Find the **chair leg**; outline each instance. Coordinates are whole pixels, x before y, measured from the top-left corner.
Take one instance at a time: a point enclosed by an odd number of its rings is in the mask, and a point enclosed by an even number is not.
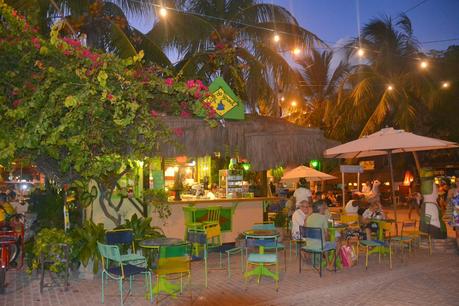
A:
[[[299,273],[301,273],[302,265],[302,253],[300,249],[300,254],[298,255],[299,261]]]
[[[319,268],[319,274],[321,278],[322,275],[322,259],[323,255],[324,254],[320,253]]]
[[[390,266],[390,270],[392,270],[392,246],[390,242],[389,243],[389,256]]]
[[[231,275],[230,260],[230,254],[228,251],[227,256],[227,275],[228,279],[231,279]]]
[[[41,267],[41,272],[40,289],[40,293],[44,292],[43,291],[44,283],[44,275],[45,271],[44,266],[44,261],[42,258]]]
[[[429,256],[433,255],[432,254],[432,248],[431,237],[429,234],[428,238],[429,250]]]
[[[276,277],[275,281],[276,287],[276,291],[278,291],[279,287],[279,265],[277,260],[276,263]]]
[[[102,276],[101,280],[102,284],[101,293],[101,302],[103,305],[104,301],[104,279],[105,275],[104,277],[104,272],[102,272]]]
[[[180,294],[182,294],[183,288],[183,280],[182,282],[183,276],[181,272],[180,274]]]
[[[336,264],[337,258],[337,251],[335,248],[334,255],[334,271],[336,274],[337,268]]]
[[[205,272],[204,270],[205,276],[205,288],[208,288],[208,269],[207,258],[207,254],[205,254],[204,262],[204,266]],[[221,257],[221,253],[220,252],[220,257]],[[220,259],[221,262],[221,258]]]
[[[367,245],[366,247],[366,255],[365,264],[365,268],[367,271],[368,263],[369,248]]]
[[[120,298],[121,306],[123,306],[123,286],[122,281],[124,280],[120,279],[119,278],[119,282]]]
[[[284,271],[286,272],[287,271],[287,267],[286,256],[287,256],[286,252],[286,248],[284,248]]]

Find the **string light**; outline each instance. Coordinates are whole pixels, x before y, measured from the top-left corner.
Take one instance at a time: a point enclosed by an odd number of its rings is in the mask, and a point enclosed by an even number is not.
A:
[[[395,88],[391,85],[388,85],[387,88],[388,91],[391,91]]]
[[[420,65],[421,69],[426,69],[428,66],[428,62],[424,60],[422,61],[421,61]]]
[[[162,7],[161,7],[159,11],[159,13],[161,17],[165,17],[167,16],[167,12],[166,8]]]
[[[282,102],[286,100],[285,99],[282,95],[281,100]]]
[[[363,57],[365,52],[364,53],[364,49],[360,48],[359,48],[357,52],[357,54],[359,57]]]
[[[297,47],[292,50],[294,51],[292,51],[295,56],[299,55],[301,52],[301,50]]]
[[[292,108],[293,107],[296,107],[297,105],[297,103],[294,99],[291,103]]]
[[[279,42],[280,41],[280,37],[277,33],[275,34],[274,34],[273,38],[274,42]]]
[[[442,88],[445,89],[449,88],[450,87],[450,83],[446,81],[442,83]]]

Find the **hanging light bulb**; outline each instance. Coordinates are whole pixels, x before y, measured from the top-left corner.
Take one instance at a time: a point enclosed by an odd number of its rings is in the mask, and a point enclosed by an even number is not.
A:
[[[300,54],[301,52],[301,50],[297,47],[295,47],[292,52],[294,52],[292,53],[296,56]]]
[[[166,17],[168,12],[167,13],[167,9],[163,7],[161,7],[159,11],[160,16],[162,17]]]
[[[420,68],[422,69],[426,69],[428,66],[428,62],[424,60],[420,62]]]
[[[391,91],[395,88],[391,85],[388,85],[387,88],[388,91]]]
[[[274,42],[276,42],[276,43],[280,41],[280,37],[276,32],[273,37]]]
[[[446,89],[450,87],[450,83],[446,81],[444,83],[443,81],[441,87],[444,89]]]
[[[359,57],[363,57],[365,53],[364,50],[365,49],[359,48],[357,52],[357,54]]]

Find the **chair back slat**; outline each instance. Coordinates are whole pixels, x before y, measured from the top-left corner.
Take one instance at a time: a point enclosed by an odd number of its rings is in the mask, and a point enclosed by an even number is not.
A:
[[[160,249],[160,258],[164,259],[167,258],[179,257],[188,256],[189,254],[189,245],[187,244],[183,244],[183,245],[163,246]]]
[[[212,207],[208,207],[207,211],[208,213],[207,217],[207,221],[212,222],[216,222],[218,223],[220,219],[221,206],[214,206]]]
[[[132,229],[124,229],[120,230],[117,230],[107,231],[105,236],[106,240],[106,243],[110,245],[123,244],[131,244],[133,240],[133,233]]]
[[[195,223],[196,221],[196,207],[192,206],[183,206],[182,209],[183,209],[185,222],[186,224]]]
[[[189,229],[188,232],[187,238],[188,242],[192,243],[196,243],[202,245],[208,244],[207,243],[207,236],[206,231],[198,229]]]
[[[120,250],[119,252],[119,247],[115,245],[108,245],[97,242],[98,248],[99,251],[102,257],[109,259],[113,261],[119,262],[121,261]]]
[[[247,248],[260,247],[260,246],[267,247],[277,247],[277,236],[255,236],[247,235],[245,238],[245,244]]]
[[[215,237],[220,237],[221,233],[221,229],[219,224],[210,224],[205,226],[205,230],[207,237],[207,239],[211,239]]]
[[[274,230],[276,229],[274,223],[264,223],[262,224],[255,224],[252,226],[252,230]]]
[[[307,243],[307,244],[311,243],[315,244],[315,242],[320,243],[320,247],[323,248],[324,244],[324,242],[322,232],[322,228],[312,227],[308,227],[300,226],[300,233],[301,237],[306,239]]]

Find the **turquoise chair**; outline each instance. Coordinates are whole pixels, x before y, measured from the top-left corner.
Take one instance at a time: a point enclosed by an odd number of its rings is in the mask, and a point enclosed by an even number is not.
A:
[[[252,226],[252,230],[272,230],[272,231],[276,230],[275,224],[271,222],[266,222],[268,223],[257,223]],[[284,268],[285,272],[287,270],[286,257],[287,256],[286,249],[285,245],[279,242],[277,242],[275,249],[278,250],[282,250],[284,254]],[[266,245],[265,250],[269,251],[274,249],[274,247],[267,246]]]
[[[249,253],[246,259],[246,272],[243,274],[246,282],[250,276],[257,276],[258,285],[262,276],[272,277],[275,281],[276,286],[276,290],[278,290],[279,272],[277,250],[277,236],[258,236],[246,235],[245,242],[246,250],[250,248],[258,248],[260,252],[256,253]],[[264,253],[265,247],[269,247],[274,249],[276,253]],[[275,272],[271,271],[266,267],[275,265]],[[249,266],[255,266],[255,268],[249,271]]]
[[[108,276],[109,277],[118,281],[120,293],[120,304],[122,306],[124,302],[123,297],[123,280],[129,276],[129,293],[132,288],[132,279],[134,275],[143,274],[145,277],[145,283],[150,296],[150,302],[153,301],[152,289],[151,272],[146,268],[146,261],[144,267],[128,264],[123,264],[118,246],[114,245],[108,245],[97,242],[98,248],[101,255],[103,268],[101,280],[102,280],[102,292],[101,299],[104,304],[104,289],[105,285],[104,282]],[[110,260],[110,266],[106,265],[106,260]]]
[[[115,230],[107,231],[105,235],[105,240],[108,245],[117,245],[121,248],[128,248],[127,253],[121,254],[121,259],[122,263],[129,263],[135,265],[141,265],[147,262],[146,261],[145,257],[141,255],[136,253],[134,242],[134,237],[132,229],[119,229]],[[105,264],[109,264],[108,260]]]

